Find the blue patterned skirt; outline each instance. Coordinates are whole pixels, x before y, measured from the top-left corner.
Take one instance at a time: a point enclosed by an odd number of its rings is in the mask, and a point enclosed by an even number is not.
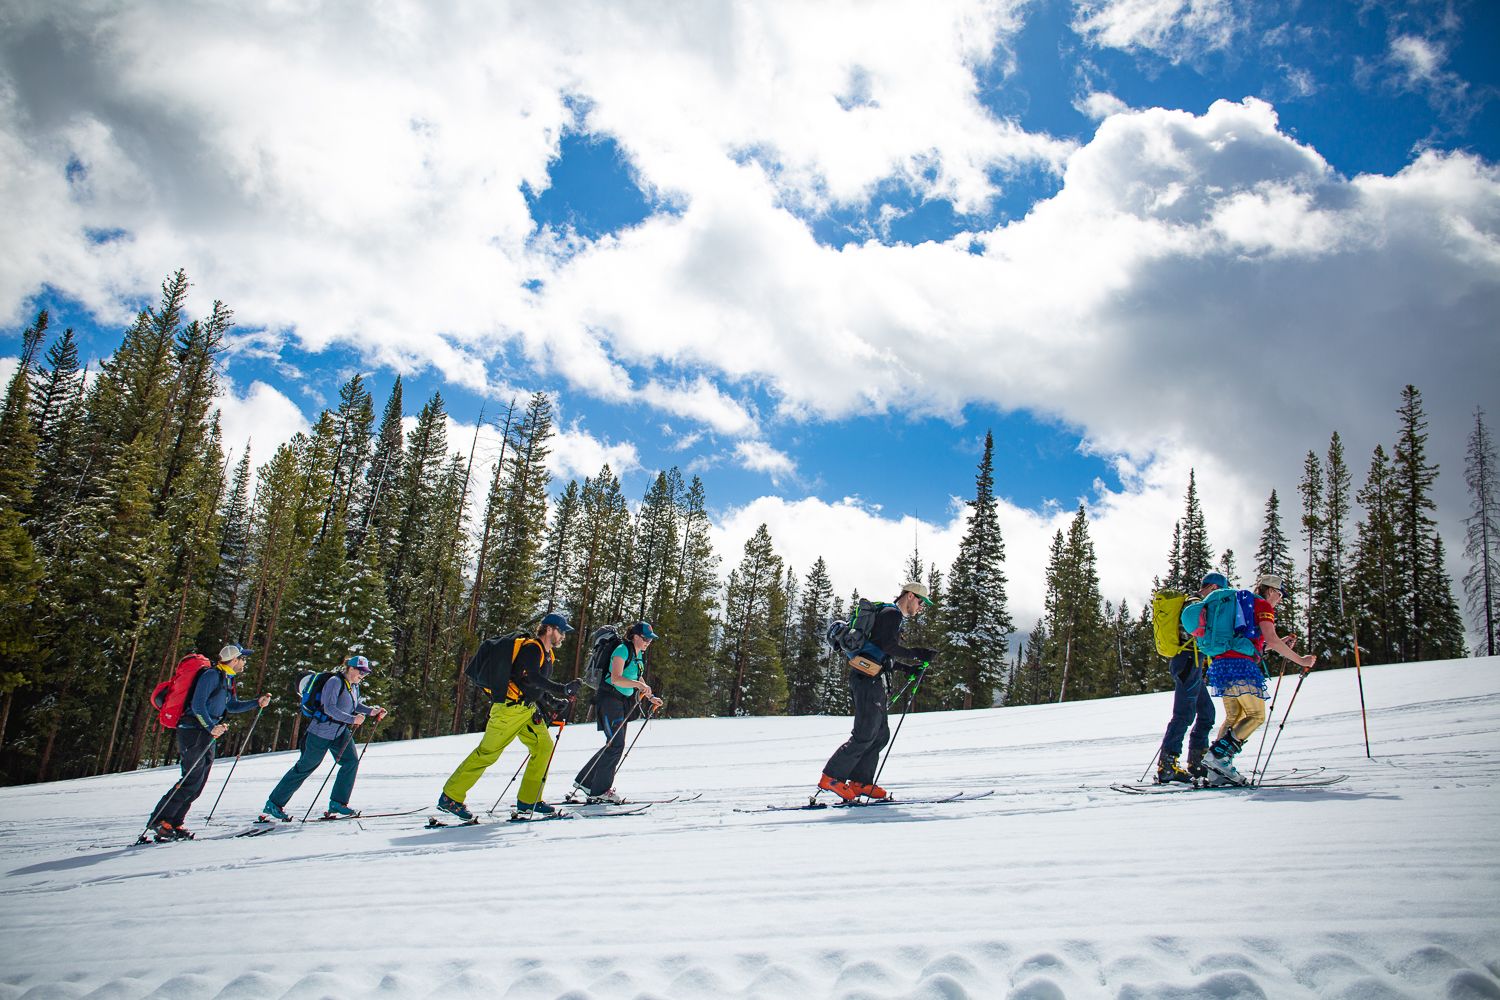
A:
[[[1265,700],[1268,694],[1266,679],[1257,660],[1242,657],[1223,656],[1212,660],[1205,677],[1211,693],[1215,697],[1238,697],[1248,695],[1256,695]]]

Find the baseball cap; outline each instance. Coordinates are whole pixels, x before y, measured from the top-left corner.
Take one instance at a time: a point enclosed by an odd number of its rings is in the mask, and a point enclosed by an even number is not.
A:
[[[254,651],[235,644],[227,644],[221,648],[218,659],[220,663],[228,663],[239,657],[251,655]]]
[[[564,615],[554,612],[544,615],[540,622],[541,627],[551,626],[560,630],[565,634],[570,633],[575,630],[569,625]]]
[[[370,662],[367,658],[361,655],[355,655],[348,658],[343,665],[347,668],[354,668],[366,673],[370,673],[372,669]]]
[[[1204,575],[1200,584],[1200,588],[1210,586],[1218,588],[1229,588],[1230,584],[1226,576],[1218,571],[1212,571]]]
[[[1282,579],[1280,575],[1272,573],[1266,573],[1259,576],[1256,582],[1256,587],[1270,587],[1279,591],[1283,590]]]
[[[904,584],[901,589],[902,593],[910,592],[919,597],[927,606],[932,606],[932,602],[929,598],[929,588],[920,582],[909,582]]]
[[[635,625],[634,630],[637,634],[649,640],[653,640],[659,637],[652,629],[649,623],[644,621],[640,621]]]

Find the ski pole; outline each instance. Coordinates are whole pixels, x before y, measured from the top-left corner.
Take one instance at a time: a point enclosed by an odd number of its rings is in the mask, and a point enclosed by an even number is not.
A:
[[[1310,671],[1311,666],[1302,670],[1299,675],[1297,684],[1294,689],[1286,709],[1283,714],[1283,719],[1278,726],[1276,738],[1272,740],[1271,748],[1266,757],[1265,769],[1269,770],[1269,763],[1280,737],[1282,731],[1289,716],[1297,695],[1302,685],[1303,681]]]
[[[486,815],[493,815],[500,803],[506,796],[510,788],[515,782],[522,770],[529,762],[529,755],[523,759],[502,792]]]
[[[547,760],[542,777],[541,784],[541,789],[538,794],[540,800],[541,791],[545,789],[545,785],[547,776],[550,771],[550,766],[555,756],[556,750],[567,724],[566,715],[559,719],[558,733],[557,737],[553,740],[552,747]]]
[[[184,769],[181,776],[148,820],[138,839],[145,837],[153,827],[159,817],[161,811],[180,788],[186,779],[211,752],[218,738],[211,736],[209,743],[194,761],[191,767]]]
[[[643,713],[644,722],[626,750],[616,768],[616,776],[623,766],[631,751],[649,723],[656,716],[654,711],[647,713]]]
[[[1353,641],[1353,647],[1355,666],[1361,706],[1361,714],[1367,759],[1372,759],[1369,740],[1365,700],[1363,688],[1360,658],[1360,652],[1357,635],[1357,624],[1351,619],[1351,633]]]
[[[343,750],[339,749],[333,756],[333,763],[319,787],[302,818],[301,822],[306,823],[310,814],[316,803],[321,797],[322,792],[332,774],[338,767]],[[370,737],[366,740],[357,760],[356,771],[358,767],[358,763],[362,761],[364,750],[367,749],[374,736],[379,724],[378,718],[372,725]],[[353,738],[352,729],[346,729],[345,735],[352,744]]]
[[[1279,698],[1279,691],[1285,671],[1286,661],[1283,657],[1281,667],[1268,711],[1268,721],[1274,717],[1275,708]],[[1263,773],[1260,769],[1261,754],[1265,746],[1266,736],[1270,729],[1269,724],[1263,729],[1262,740],[1257,752],[1257,756],[1252,769],[1252,778]]]
[[[889,701],[887,706],[888,710],[894,706],[907,692],[907,689],[911,687],[917,680],[916,674],[908,678],[907,684]]]
[[[224,792],[232,776],[240,758],[243,754],[254,731],[256,725],[263,712],[264,706],[258,709],[241,745],[223,785],[208,814],[204,820],[205,825],[211,821]]]
[[[606,742],[604,746],[600,748],[590,760],[588,765],[582,776],[585,784],[592,775],[608,748],[617,739],[623,740],[623,733],[634,715],[640,708],[642,701],[637,699],[619,726]],[[622,756],[620,763],[622,764],[624,757]],[[618,772],[619,763],[615,767]]]
[[[1152,759],[1148,764],[1148,766],[1142,776],[1141,781],[1143,783],[1147,781],[1150,775],[1151,770],[1155,767],[1160,757],[1161,749],[1159,745]]]
[[[893,748],[897,737],[918,691],[928,665],[924,663],[922,669],[918,670],[914,676],[915,680],[910,694],[897,727],[887,747],[885,755],[878,770],[871,784],[876,785]]]

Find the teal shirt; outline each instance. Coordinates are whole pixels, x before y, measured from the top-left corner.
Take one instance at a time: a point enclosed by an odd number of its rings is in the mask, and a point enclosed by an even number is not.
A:
[[[612,667],[613,658],[622,658],[625,662],[621,672],[624,678],[631,680],[639,680],[643,667],[643,656],[639,654],[632,654],[628,645],[623,643],[612,652],[610,661]],[[622,695],[628,697],[635,693],[635,689],[614,684],[611,678],[609,685]]]

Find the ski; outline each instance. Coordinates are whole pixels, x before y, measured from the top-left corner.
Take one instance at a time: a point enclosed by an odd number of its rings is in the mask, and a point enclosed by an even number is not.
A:
[[[1341,783],[1349,778],[1345,773],[1335,775],[1298,777],[1292,776],[1269,778],[1254,784],[1237,784],[1229,783],[1214,785],[1183,784],[1179,783],[1161,784],[1134,784],[1124,783],[1110,785],[1111,790],[1137,795],[1166,794],[1180,792],[1230,790],[1254,790],[1260,788],[1281,789],[1325,787]]]
[[[411,810],[390,811],[367,813],[362,811],[346,816],[326,812],[320,816],[314,817],[308,822],[332,822],[346,820],[382,818],[387,817],[396,817],[414,815],[425,811],[426,807],[419,807]]]
[[[424,829],[435,829],[474,826],[479,824],[479,820],[477,816],[468,820],[458,820],[444,821],[435,816],[429,816]]]
[[[626,799],[619,802],[612,802],[601,800],[580,799],[570,795],[562,801],[566,804],[576,807],[595,806],[609,806],[613,805],[628,806],[662,805],[676,803],[685,803],[694,801],[702,797],[702,792],[687,796],[674,796],[670,798],[653,800],[633,799]]]
[[[521,823],[580,818],[591,819],[637,815],[646,812],[653,803],[632,803],[621,807],[614,807],[607,810],[584,812],[572,812],[561,810],[547,814],[524,814],[512,809],[509,822]]]
[[[922,798],[890,798],[878,800],[839,802],[820,802],[814,798],[807,803],[799,805],[768,805],[758,808],[736,808],[735,812],[750,813],[762,813],[768,811],[805,811],[810,810],[856,808],[891,805],[931,805],[953,803],[961,800],[965,802],[977,801],[992,796],[995,790],[991,789],[981,793],[970,795],[962,791],[948,795]]]

